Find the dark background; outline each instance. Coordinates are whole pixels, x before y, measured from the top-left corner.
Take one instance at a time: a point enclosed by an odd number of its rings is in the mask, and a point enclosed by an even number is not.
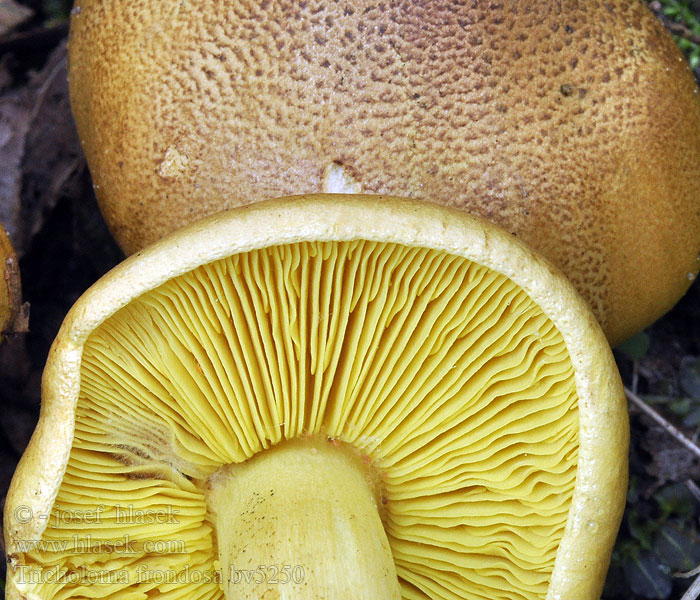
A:
[[[0,220],[6,227],[20,258],[24,297],[31,309],[29,333],[12,336],[0,349],[0,499],[3,503],[14,469],[39,416],[41,372],[48,350],[68,309],[91,283],[124,257],[106,229],[94,199],[91,183],[70,116],[64,56],[71,0],[0,0]],[[699,598],[700,593],[683,596],[697,575],[681,576],[700,565],[700,456],[682,445],[659,424],[631,404],[630,488],[627,508],[614,554],[604,596],[608,600],[652,598],[682,600]],[[700,432],[700,286],[696,283],[671,313],[615,352],[625,385],[696,445]],[[670,30],[700,76],[700,1],[656,1],[648,4]],[[4,560],[0,569],[0,582],[4,582]]]

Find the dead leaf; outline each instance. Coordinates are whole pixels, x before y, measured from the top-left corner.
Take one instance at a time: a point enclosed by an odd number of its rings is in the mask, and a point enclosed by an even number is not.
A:
[[[11,92],[0,97],[0,219],[15,247],[17,247],[21,233],[20,213],[21,177],[21,164],[24,151],[25,141],[29,128],[29,117],[31,110],[28,94],[23,92]]]
[[[660,485],[666,482],[682,481],[686,479],[700,479],[700,461],[689,451],[670,438],[664,429],[644,418],[644,421],[648,423],[649,429],[646,435],[641,439],[641,444],[644,449],[651,457],[651,462],[645,466],[647,473],[656,479]]]
[[[54,50],[41,74],[41,84],[36,93],[31,122],[31,128],[27,136],[25,153],[23,159],[22,210],[24,221],[30,228],[25,233],[25,245],[40,230],[46,216],[55,205],[73,177],[83,169],[84,159],[70,109],[67,73],[67,46],[65,41]]]
[[[32,17],[34,13],[30,8],[19,4],[13,0],[0,0],[0,36],[7,34]]]
[[[44,68],[21,90],[14,90],[0,97],[0,220],[4,225],[18,255],[22,256],[72,179],[83,169],[84,160],[70,110],[67,77],[67,54],[65,40],[51,54]]]

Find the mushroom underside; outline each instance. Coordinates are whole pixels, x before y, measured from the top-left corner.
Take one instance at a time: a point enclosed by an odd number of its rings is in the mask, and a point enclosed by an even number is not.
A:
[[[58,598],[146,598],[156,593],[168,598],[222,598],[229,573],[222,570],[221,540],[237,534],[216,529],[222,508],[213,506],[210,492],[218,476],[258,455],[267,455],[293,441],[323,453],[349,447],[366,469],[403,598],[535,599],[545,597],[576,484],[579,417],[574,372],[562,335],[542,310],[521,288],[499,272],[447,252],[398,244],[357,240],[284,244],[234,255],[199,267],[140,296],[105,321],[90,335],[84,348],[73,445],[66,472],[41,541],[25,552],[17,587],[36,596]],[[325,584],[313,561],[290,550],[283,556],[271,556],[264,566],[279,569],[274,582],[270,572],[236,582],[254,598],[287,585],[324,591]],[[294,529],[294,514],[281,528]],[[289,580],[280,582],[285,565]]]

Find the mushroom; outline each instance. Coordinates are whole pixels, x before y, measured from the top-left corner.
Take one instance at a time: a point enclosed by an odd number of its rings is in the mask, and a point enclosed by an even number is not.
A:
[[[22,305],[21,298],[21,282],[17,257],[5,230],[0,224],[0,264],[2,264],[2,276],[0,280],[0,343],[8,335],[26,330],[28,325],[28,305]]]
[[[324,1],[278,2],[196,0],[185,2],[80,0],[73,12],[69,50],[71,102],[102,211],[119,244],[129,254],[188,222],[221,209],[290,194],[336,191],[339,180],[344,190],[422,198],[461,208],[502,225],[556,264],[588,300],[613,346],[643,328],[667,311],[687,289],[700,266],[700,105],[694,77],[669,35],[642,2],[581,0],[563,4],[544,0],[493,3]]]
[[[507,232],[460,211],[407,199],[345,195],[320,195],[263,202],[210,217],[127,259],[84,294],[68,315],[54,343],[44,372],[41,420],[13,479],[5,508],[9,598],[210,598],[472,598],[592,600],[599,597],[625,499],[628,427],[622,386],[606,339],[589,308],[562,275]]]

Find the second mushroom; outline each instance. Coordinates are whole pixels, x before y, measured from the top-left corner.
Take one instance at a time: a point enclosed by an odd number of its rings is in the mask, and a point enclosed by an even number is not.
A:
[[[606,340],[588,308],[565,279],[505,232],[457,211],[400,199],[353,196],[320,196],[261,203],[204,221],[129,259],[85,294],[68,316],[52,350],[44,377],[41,421],[15,476],[6,504],[5,528],[8,557],[8,598],[227,598],[594,599],[600,593],[625,498],[627,429],[624,396]]]

